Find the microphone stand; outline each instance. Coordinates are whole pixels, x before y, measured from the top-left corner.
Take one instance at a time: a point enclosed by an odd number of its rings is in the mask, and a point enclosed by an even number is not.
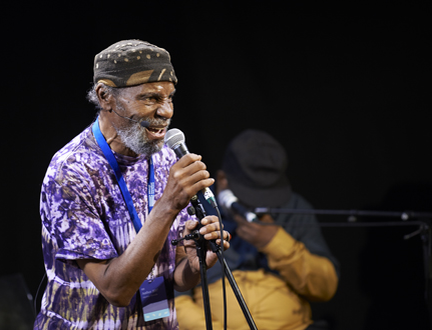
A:
[[[212,330],[212,325],[210,301],[209,296],[207,278],[206,274],[207,268],[205,258],[208,247],[210,247],[213,252],[217,254],[219,261],[222,265],[225,275],[228,280],[242,310],[250,329],[258,330],[255,323],[231,271],[222,254],[221,249],[214,241],[208,241],[204,239],[202,235],[199,234],[199,227],[194,232],[178,240],[173,240],[171,243],[176,246],[181,240],[195,239],[196,243],[197,254],[199,258],[201,279],[201,283],[203,298],[206,326],[206,330]],[[188,213],[191,215],[196,215],[199,220],[203,219],[206,215],[204,208],[195,194],[190,201],[192,205],[188,209]]]

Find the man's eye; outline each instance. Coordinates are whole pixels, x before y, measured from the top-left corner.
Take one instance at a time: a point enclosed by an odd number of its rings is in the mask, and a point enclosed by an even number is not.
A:
[[[144,102],[147,104],[152,105],[157,103],[157,100],[155,98],[151,97],[146,97],[145,99],[144,97]]]
[[[173,101],[173,96],[169,96],[168,98],[161,98],[152,96],[148,96],[143,98],[144,103],[147,105],[163,104],[165,102],[172,103]]]

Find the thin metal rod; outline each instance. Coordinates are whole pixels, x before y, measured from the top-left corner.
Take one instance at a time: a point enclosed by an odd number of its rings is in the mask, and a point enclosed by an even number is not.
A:
[[[251,330],[256,330],[258,329],[249,310],[245,301],[238,286],[232,273],[228,265],[225,260],[221,255],[221,251],[217,251],[217,254],[219,258],[220,263],[224,265],[225,274],[227,278],[236,297],[240,307],[242,310],[246,320]]]
[[[200,265],[201,283],[203,298],[205,316],[206,324],[206,330],[212,330],[212,321],[210,304],[210,300],[209,296],[207,276],[206,274],[207,270],[205,258],[206,254],[206,248],[201,239],[196,244],[197,253],[199,257]]]
[[[387,211],[349,210],[334,210],[312,209],[299,209],[277,208],[258,207],[253,211],[258,214],[268,213],[273,214],[311,214],[334,215],[363,216],[386,217],[396,217],[400,218],[405,221],[411,218],[432,218],[432,213],[420,212],[412,212],[408,211],[402,212]]]

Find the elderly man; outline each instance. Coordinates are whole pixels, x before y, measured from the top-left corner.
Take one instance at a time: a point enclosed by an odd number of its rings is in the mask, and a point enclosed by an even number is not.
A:
[[[328,329],[325,320],[313,322],[309,301],[326,301],[332,298],[336,291],[338,283],[339,264],[327,246],[315,217],[307,214],[262,214],[257,220],[245,214],[234,213],[231,206],[235,202],[243,205],[245,210],[253,210],[258,207],[297,209],[312,209],[311,205],[301,196],[293,191],[286,175],[288,160],[286,153],[282,145],[266,132],[258,130],[249,129],[236,136],[231,142],[226,150],[221,169],[217,174],[216,183],[219,205],[225,206],[224,224],[226,229],[232,233],[231,247],[224,255],[242,293],[258,329],[285,330],[309,330]],[[176,300],[177,313],[181,329],[196,330],[204,328],[203,303],[201,289],[195,289],[192,294],[178,294]],[[209,290],[213,323],[214,328],[221,329],[223,322],[221,272],[218,265],[208,271]],[[250,329],[232,291],[227,289],[228,316],[226,325],[229,330],[239,330]]]
[[[154,45],[138,40],[126,40],[114,44],[95,56],[94,65],[94,87],[89,94],[100,110],[96,121],[54,155],[43,182],[41,196],[42,240],[43,254],[48,280],[40,312],[35,321],[34,329],[178,329],[174,301],[173,290],[185,291],[198,284],[200,267],[193,240],[184,241],[184,245],[175,247],[170,244],[171,240],[192,232],[199,223],[184,210],[194,194],[214,183],[199,155],[189,153],[177,161],[174,152],[163,144],[163,140],[173,113],[173,99],[177,79],[167,51]],[[221,244],[218,217],[208,216],[201,220],[202,226],[199,230],[205,239]],[[215,264],[217,255],[209,251],[205,257],[209,268]],[[229,247],[227,232],[223,232],[225,249]]]

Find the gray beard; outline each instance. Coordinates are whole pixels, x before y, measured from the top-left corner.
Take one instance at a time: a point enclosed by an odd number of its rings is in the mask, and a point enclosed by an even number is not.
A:
[[[125,146],[131,150],[135,153],[140,155],[142,154],[150,156],[158,152],[162,149],[164,143],[164,139],[158,140],[149,140],[145,132],[145,128],[138,123],[131,122],[128,127],[116,128],[118,134]],[[151,123],[149,124],[154,124],[157,120],[146,119]]]

